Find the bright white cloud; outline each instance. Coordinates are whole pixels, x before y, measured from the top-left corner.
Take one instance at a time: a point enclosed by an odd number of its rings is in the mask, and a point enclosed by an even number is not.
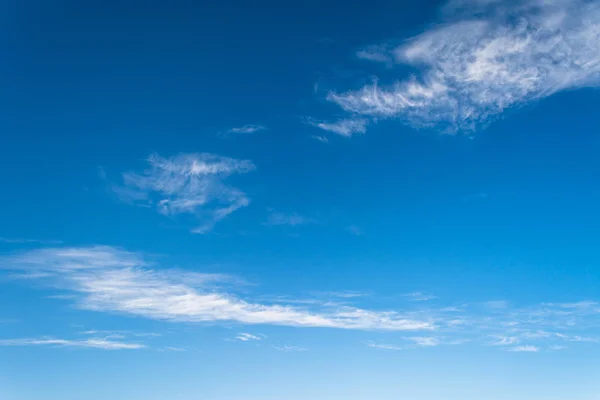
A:
[[[321,129],[327,131],[332,132],[345,137],[350,137],[355,134],[365,134],[368,122],[366,119],[360,118],[350,118],[332,122],[309,120],[308,123],[313,126]]]
[[[453,1],[446,11],[453,13],[449,20],[389,51],[388,56],[393,56],[397,62],[417,68],[422,72],[416,77],[401,79],[390,85],[369,84],[356,91],[330,93],[327,98],[349,112],[374,118],[385,117],[399,118],[418,128],[435,127],[452,132],[458,130],[471,131],[486,123],[505,110],[538,100],[564,90],[598,86],[600,82],[600,3],[582,0],[526,0],[522,2],[480,1]],[[374,52],[376,58],[384,59],[383,55]]]
[[[223,279],[221,275],[194,274],[173,270],[159,270],[144,260],[141,255],[109,247],[92,247],[88,248],[61,248],[35,250],[0,260],[4,268],[16,269],[37,275],[40,271],[46,274],[42,279],[64,290],[68,290],[77,296],[77,305],[83,309],[108,312],[117,312],[160,320],[190,322],[225,322],[230,321],[246,324],[265,324],[300,327],[316,327],[346,329],[403,331],[435,329],[431,321],[409,318],[395,311],[374,311],[346,306],[329,307],[324,305],[314,305],[313,309],[273,304],[264,304],[249,302],[223,291],[215,285]]]
[[[204,153],[199,154],[181,154],[167,159],[155,154],[148,157],[149,168],[141,173],[127,172],[123,174],[124,186],[114,188],[115,192],[124,200],[134,203],[156,208],[159,212],[165,215],[189,214],[202,223],[191,231],[202,234],[211,230],[214,224],[240,208],[247,206],[251,201],[242,191],[225,183],[225,179],[231,175],[248,173],[256,168],[250,160],[241,160]]]
[[[129,343],[118,341],[110,340],[106,338],[94,338],[79,340],[75,340],[59,339],[46,337],[44,338],[30,338],[8,339],[0,339],[0,346],[42,346],[65,347],[93,348],[109,350],[134,349],[141,349],[146,347],[145,345],[136,343]]]

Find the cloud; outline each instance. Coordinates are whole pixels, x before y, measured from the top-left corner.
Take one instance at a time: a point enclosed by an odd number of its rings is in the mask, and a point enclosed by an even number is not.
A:
[[[329,142],[328,138],[324,136],[312,135],[311,137],[316,140],[322,143],[326,143],[325,144],[329,143]]]
[[[432,337],[410,337],[405,339],[412,341],[416,346],[421,347],[434,347],[440,345],[441,343],[439,339]]]
[[[167,159],[153,153],[147,160],[150,168],[140,173],[128,172],[123,174],[123,186],[115,187],[115,192],[122,200],[135,204],[153,207],[162,214],[170,216],[185,214],[190,215],[201,224],[191,231],[200,234],[210,231],[216,223],[240,208],[247,206],[251,200],[239,189],[225,184],[224,180],[231,175],[248,173],[256,168],[250,160],[241,160],[205,153],[198,154],[181,154]]]
[[[243,342],[251,341],[260,341],[264,339],[266,337],[263,335],[259,335],[261,336],[254,335],[247,333],[240,333],[235,337],[234,341],[245,341]]]
[[[357,90],[330,93],[327,98],[351,114],[374,118],[397,118],[417,128],[437,128],[447,132],[470,131],[486,125],[504,111],[542,99],[562,91],[587,87],[597,87],[600,82],[600,3],[583,0],[526,0],[522,2],[480,1],[463,1],[455,1],[446,8],[446,19],[436,26],[388,51],[387,56],[418,71],[417,75],[406,77],[399,76],[395,83],[380,85],[377,80]],[[387,54],[363,53],[373,57],[383,60]]]
[[[34,250],[1,259],[0,264],[6,268],[36,274],[44,271],[47,275],[39,279],[62,290],[66,290],[76,295],[76,304],[79,308],[103,312],[114,312],[153,319],[177,322],[235,322],[248,325],[259,324],[300,327],[399,331],[430,330],[436,328],[428,320],[412,319],[393,311],[373,311],[354,307],[315,305],[311,308],[258,303],[242,300],[214,284],[222,281],[222,275],[196,274],[169,269],[158,269],[139,254],[109,247],[90,247],[85,248],[55,248]]]
[[[303,216],[296,213],[288,213],[290,214],[275,211],[271,211],[265,224],[271,226],[279,226],[283,225],[294,226],[313,224],[317,222],[315,219]]]
[[[530,345],[526,345],[524,346],[519,346],[508,349],[508,351],[513,352],[539,352],[539,348],[535,346]]]
[[[8,339],[0,339],[0,346],[41,346],[64,347],[92,348],[110,350],[133,349],[141,349],[146,347],[145,345],[136,343],[128,343],[110,340],[105,338],[93,338],[81,340],[75,340],[59,339],[46,337],[44,338],[30,338]]]
[[[235,127],[230,129],[225,132],[225,134],[250,134],[265,130],[267,129],[267,127],[263,125],[257,125],[249,124],[239,127]]]
[[[344,119],[337,121],[333,122],[317,121],[312,119],[308,120],[308,124],[326,131],[332,132],[345,137],[350,137],[356,134],[365,134],[368,122],[366,119],[360,118],[351,118],[349,119]]]
[[[426,294],[419,292],[411,292],[413,293],[409,293],[402,295],[407,298],[411,301],[416,301],[416,302],[432,300],[438,298],[435,296]]]
[[[305,348],[300,347],[291,345],[285,345],[281,346],[273,346],[274,349],[285,352],[303,352],[308,350]]]
[[[360,59],[369,61],[379,63],[385,64],[386,66],[391,67],[393,63],[393,58],[389,51],[388,46],[382,45],[372,45],[364,48],[356,52],[356,57]]]
[[[326,292],[322,294],[329,296],[346,299],[363,297],[367,296],[367,294],[362,292],[354,291],[335,291],[331,292]]]
[[[0,237],[0,242],[10,244],[33,244],[54,245],[61,244],[64,242],[57,240],[40,240],[36,239],[16,238],[12,238]]]
[[[186,351],[186,349],[178,347],[166,346],[161,349],[164,351],[178,352],[182,352]]]
[[[498,346],[502,346],[511,345],[519,343],[519,338],[515,337],[498,337],[498,340],[492,343],[491,344],[491,345]]]
[[[544,303],[523,307],[505,303],[500,307],[489,307],[487,303],[434,306],[430,303],[406,302],[402,309],[370,309],[322,298],[307,299],[263,294],[254,298],[247,292],[245,299],[234,293],[236,280],[227,275],[192,272],[162,267],[147,255],[106,246],[90,247],[52,248],[29,250],[0,257],[0,274],[17,272],[16,276],[37,287],[41,284],[72,296],[64,301],[70,301],[79,309],[126,315],[175,323],[266,325],[309,328],[326,328],[351,330],[412,332],[401,339],[411,343],[399,347],[403,349],[463,344],[467,342],[509,350],[524,344],[538,348],[569,345],[594,346],[600,343],[600,307],[593,301],[554,303]],[[112,342],[129,337],[143,337],[124,331],[88,331],[84,333],[93,337],[102,334],[101,340]],[[360,302],[366,300],[355,292],[321,292],[328,296]],[[241,332],[236,337],[238,341],[254,341],[262,335]],[[369,301],[377,299],[372,294]]]
[[[407,348],[399,346],[390,344],[385,344],[372,342],[368,342],[367,341],[366,346],[377,349],[386,350],[392,350],[397,351],[404,350]]]

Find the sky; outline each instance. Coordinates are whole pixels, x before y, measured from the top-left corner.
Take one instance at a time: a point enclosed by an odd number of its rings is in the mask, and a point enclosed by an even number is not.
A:
[[[600,2],[587,0],[334,1],[275,2],[269,1],[4,1],[0,3],[0,400],[160,400],[164,399],[251,400],[600,400],[600,212],[599,170]]]

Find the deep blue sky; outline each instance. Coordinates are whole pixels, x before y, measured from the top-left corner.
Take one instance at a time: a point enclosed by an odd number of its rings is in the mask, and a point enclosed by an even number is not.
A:
[[[600,7],[596,1],[512,2],[457,0],[453,2],[169,2],[4,2],[0,10],[0,344],[0,399],[43,399],[320,399],[509,400],[597,399],[600,319],[598,262],[600,144],[597,87],[600,81]]]

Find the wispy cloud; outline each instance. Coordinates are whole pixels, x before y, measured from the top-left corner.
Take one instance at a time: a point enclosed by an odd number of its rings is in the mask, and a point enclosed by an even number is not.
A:
[[[226,275],[195,273],[158,266],[149,256],[109,247],[84,247],[80,248],[50,248],[25,251],[0,258],[0,272],[16,273],[17,277],[43,284],[72,295],[70,299],[77,308],[99,312],[108,312],[173,322],[240,324],[245,325],[271,325],[295,327],[408,332],[402,339],[408,343],[396,347],[404,349],[471,343],[507,350],[525,346],[534,346],[539,349],[554,346],[591,346],[600,343],[600,305],[593,301],[561,303],[543,303],[520,308],[505,302],[500,308],[497,303],[483,302],[435,307],[435,303],[407,302],[399,309],[370,309],[348,304],[348,298],[354,303],[366,301],[358,292],[325,292],[327,298],[298,299],[294,297],[261,295],[253,299],[248,295],[245,299],[236,294],[230,277]],[[135,336],[125,332],[92,330],[85,333],[106,341],[115,341]],[[242,341],[254,341],[262,335],[243,332],[235,336]],[[332,302],[331,297],[345,300]],[[89,342],[100,346],[101,342]],[[376,298],[372,295],[369,302]]]
[[[247,206],[250,202],[249,198],[240,190],[225,183],[225,179],[231,175],[248,173],[256,168],[250,160],[239,160],[206,153],[198,154],[181,154],[167,159],[153,153],[147,160],[150,168],[142,172],[127,172],[123,174],[123,186],[115,187],[115,193],[128,202],[156,208],[160,213],[170,216],[184,214],[191,216],[201,224],[191,231],[200,234],[210,231],[216,223],[240,208]]]
[[[312,224],[318,222],[313,218],[303,216],[297,213],[287,213],[272,211],[269,214],[265,225],[276,226],[284,225],[293,226]]]
[[[416,346],[421,347],[434,347],[439,345],[442,343],[438,338],[432,337],[410,337],[405,339],[413,342]]]
[[[129,343],[111,340],[104,338],[94,338],[79,340],[60,339],[48,337],[44,337],[42,338],[29,338],[7,339],[0,339],[0,346],[41,346],[64,347],[91,348],[110,350],[135,349],[141,349],[146,347],[145,345],[137,343]]]
[[[433,295],[420,292],[411,292],[413,293],[409,293],[402,295],[405,297],[409,300],[412,301],[417,301],[417,302],[430,300],[437,299],[437,297]]]
[[[263,335],[255,335],[248,333],[240,333],[233,339],[236,341],[241,341],[245,342],[252,341],[260,341],[264,339],[266,337]]]
[[[267,127],[263,125],[257,125],[249,124],[243,126],[231,128],[224,132],[225,135],[240,134],[250,134],[265,130],[267,129]]]
[[[508,351],[513,352],[539,352],[540,349],[538,347],[531,345],[526,345],[524,346],[519,346],[508,349]]]
[[[273,346],[274,349],[285,352],[302,352],[307,351],[307,349],[302,347],[290,345],[285,345],[281,346]]]
[[[393,64],[393,57],[390,53],[389,46],[383,45],[371,45],[357,51],[356,54],[357,58],[386,65],[387,67],[391,67]]]
[[[348,119],[344,119],[332,122],[320,121],[309,119],[308,124],[326,131],[332,132],[345,137],[350,137],[356,134],[365,134],[368,122],[365,118],[350,118]]]
[[[315,135],[310,136],[315,140],[319,141],[319,142],[327,144],[329,141],[327,137],[323,136]]]
[[[390,344],[379,343],[373,342],[368,342],[367,341],[366,346],[377,349],[384,350],[390,350],[397,351],[404,350],[407,348],[406,347]]]
[[[4,243],[13,244],[31,244],[54,245],[61,244],[64,242],[57,240],[44,240],[34,239],[18,238],[14,238],[0,237],[0,242]]]
[[[236,322],[244,324],[265,324],[300,327],[403,331],[434,329],[434,325],[426,320],[412,319],[395,311],[377,311],[345,306],[330,307],[318,304],[310,308],[256,303],[243,300],[210,284],[222,278],[208,274],[192,274],[174,270],[157,269],[155,265],[146,261],[141,255],[109,247],[92,247],[88,248],[55,248],[30,251],[0,260],[4,268],[15,269],[32,273],[45,272],[50,275],[39,279],[64,290],[68,290],[77,295],[77,306],[83,309],[108,312],[117,312],[160,320],[188,322]]]
[[[380,85],[376,81],[357,90],[345,92],[330,92],[327,98],[349,112],[373,118],[388,117],[398,118],[418,128],[435,127],[452,132],[459,130],[472,131],[483,125],[505,110],[532,102],[565,90],[597,86],[600,82],[600,3],[582,0],[567,0],[555,1],[529,0],[514,2],[462,0],[446,8],[446,20],[418,36],[407,40],[395,48],[380,47],[375,51],[360,53],[365,58],[384,61],[386,57],[418,69],[421,73],[416,77],[399,77],[395,83]]]

